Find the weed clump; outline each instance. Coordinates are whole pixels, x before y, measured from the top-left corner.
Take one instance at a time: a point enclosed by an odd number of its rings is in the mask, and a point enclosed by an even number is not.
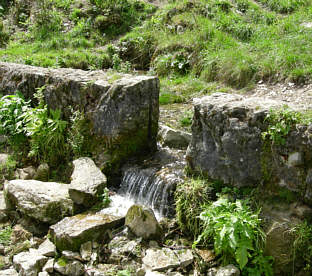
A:
[[[205,205],[209,204],[214,197],[213,193],[213,189],[206,180],[198,178],[199,179],[191,179],[178,186],[175,193],[176,210],[178,222],[179,226],[183,233],[193,238],[195,238],[201,233],[203,225],[199,217],[200,213],[202,212]]]

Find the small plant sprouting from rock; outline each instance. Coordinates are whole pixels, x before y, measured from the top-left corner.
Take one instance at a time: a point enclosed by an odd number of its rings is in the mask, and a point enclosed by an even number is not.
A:
[[[268,123],[268,127],[266,131],[262,132],[262,136],[263,140],[267,139],[271,140],[273,144],[280,145],[284,145],[286,142],[286,137],[291,130],[295,128],[296,124],[301,123],[305,124],[309,122],[309,119],[306,118],[299,112],[291,110],[285,105],[283,108],[276,110],[271,109],[264,120]]]

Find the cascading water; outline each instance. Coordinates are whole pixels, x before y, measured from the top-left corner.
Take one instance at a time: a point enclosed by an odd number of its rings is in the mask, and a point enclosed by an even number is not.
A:
[[[133,199],[137,203],[150,207],[154,210],[159,213],[159,216],[167,216],[171,214],[173,210],[172,202],[174,189],[175,190],[176,183],[181,180],[174,174],[169,172],[165,169],[158,170],[154,168],[143,169],[139,167],[135,166],[129,168],[124,171],[123,177],[119,193],[123,195],[129,199]]]
[[[117,209],[120,214],[125,213],[131,205],[135,203],[147,206],[153,209],[157,218],[170,216],[174,212],[173,195],[176,185],[184,178],[183,169],[185,167],[184,156],[185,152],[177,150],[173,151],[166,148],[160,148],[158,152],[154,155],[152,159],[148,160],[148,164],[140,165],[128,165],[123,168],[122,180],[117,194],[111,197],[112,200],[111,207]]]

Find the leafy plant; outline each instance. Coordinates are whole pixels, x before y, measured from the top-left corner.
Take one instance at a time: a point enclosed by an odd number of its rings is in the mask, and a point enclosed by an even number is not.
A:
[[[108,207],[111,202],[111,200],[109,196],[109,190],[106,188],[105,188],[101,196],[100,197],[101,203],[101,207],[104,208]]]
[[[304,270],[311,273],[312,271],[312,225],[307,223],[306,221],[304,222],[299,224],[294,227],[292,231],[294,232],[296,238],[295,239],[293,244],[294,256],[294,262],[296,258],[301,260],[304,262]]]
[[[271,109],[267,115],[264,121],[268,122],[268,127],[266,131],[262,132],[262,137],[264,140],[267,138],[272,141],[272,143],[279,145],[284,145],[286,141],[286,137],[290,131],[294,128],[296,124],[301,123],[306,123],[307,121],[303,119],[302,113],[291,110],[285,105],[282,109],[276,110]]]
[[[7,227],[1,230],[0,233],[0,244],[5,245],[5,246],[10,244],[10,240],[12,232],[12,228],[9,226],[7,226]]]
[[[217,255],[220,255],[223,264],[228,264],[234,262],[238,264],[241,270],[245,268],[248,262],[256,262],[256,257],[262,255],[262,250],[265,240],[265,235],[260,226],[261,221],[258,216],[259,212],[253,213],[249,206],[249,202],[245,200],[237,200],[234,202],[230,202],[227,198],[221,197],[218,200],[205,207],[204,211],[200,214],[200,218],[203,222],[203,230],[196,241],[194,243],[194,247],[200,242],[207,244],[213,240],[214,248]],[[258,260],[255,266],[263,266],[259,261],[263,261],[263,258]]]

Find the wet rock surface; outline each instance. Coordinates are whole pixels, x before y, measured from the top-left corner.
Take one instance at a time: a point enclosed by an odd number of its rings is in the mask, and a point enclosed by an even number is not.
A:
[[[7,181],[4,188],[6,205],[7,209],[12,210],[17,210],[23,214],[44,223],[51,224],[56,223],[64,217],[73,214],[73,202],[69,197],[67,184],[63,184],[51,182],[42,182],[34,180],[14,180],[10,181]]]

